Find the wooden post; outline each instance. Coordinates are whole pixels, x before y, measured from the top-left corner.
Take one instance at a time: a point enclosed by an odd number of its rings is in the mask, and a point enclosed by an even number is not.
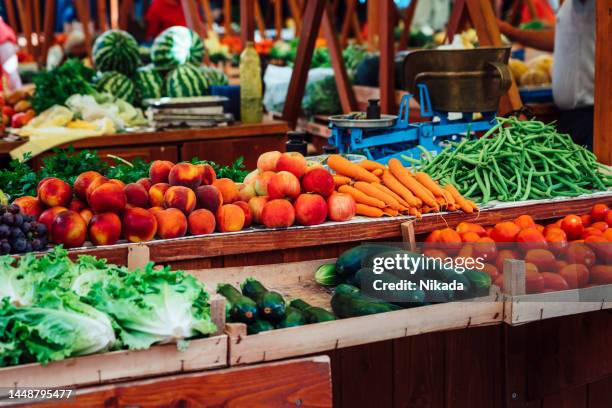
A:
[[[380,49],[379,74],[380,100],[381,112],[387,114],[395,113],[395,80],[394,43],[393,30],[394,26],[391,22],[393,17],[392,14],[394,6],[391,0],[380,0],[379,5]]]
[[[128,28],[129,19],[132,14],[133,10],[133,0],[123,0],[120,2],[119,17],[119,28],[123,30],[127,30]]]
[[[503,275],[504,293],[508,294],[512,296],[525,294],[526,292],[525,262],[522,260],[506,259],[503,264]]]
[[[338,38],[334,29],[334,23],[332,20],[332,15],[333,11],[330,3],[327,3],[326,9],[323,14],[323,24],[324,36],[326,40],[335,77],[339,96],[343,112],[348,113],[357,109],[357,103],[346,69],[342,55],[342,50]]]
[[[111,0],[110,3],[110,21],[111,29],[118,29],[119,27],[119,7],[118,0]]]
[[[279,40],[281,37],[282,28],[283,24],[282,7],[282,1],[280,0],[273,0],[274,2],[274,19],[276,35],[276,39]]]
[[[34,51],[32,45],[32,36],[30,16],[27,11],[27,4],[23,4],[25,2],[17,0],[17,7],[21,29],[26,39],[26,48],[29,54],[33,55]]]
[[[232,21],[231,10],[231,0],[224,0],[223,4],[224,26],[225,31],[225,35],[231,35],[233,32],[231,25]],[[241,16],[242,14],[242,9],[241,11]],[[242,28],[242,23],[241,26]]]
[[[612,102],[610,98],[612,94],[612,50],[610,47],[610,34],[612,31],[612,0],[601,0],[596,2],[596,37],[595,62],[595,73],[594,86],[595,90],[594,99],[594,134],[593,147],[599,161],[608,165],[612,164]]]
[[[295,22],[296,32],[296,33],[300,32],[301,28],[301,9],[296,0],[289,0],[288,3],[290,12]]]
[[[9,25],[12,28],[17,32],[18,30],[18,22],[16,17],[15,10],[13,2],[13,0],[6,0],[4,2],[6,9],[7,16]]]
[[[97,18],[100,30],[104,32],[108,30],[109,26],[107,18],[107,9],[106,0],[96,0],[97,9]]]
[[[246,43],[250,41],[254,41],[254,0],[240,0],[240,17],[241,25],[240,23],[241,32],[240,30],[242,49],[246,48]]]
[[[347,0],[346,9],[342,25],[340,37],[340,43],[342,47],[345,47],[348,41],[349,34],[352,24],[354,13],[355,15],[356,0]]]
[[[367,26],[368,36],[367,40],[369,49],[374,50],[377,48],[379,39],[378,40],[379,30],[379,10],[381,7],[380,3],[386,0],[369,0],[367,3]],[[387,25],[387,23],[382,25]]]
[[[255,0],[254,3],[254,16],[260,35],[262,39],[266,39],[265,27],[265,23],[262,14],[261,8],[259,2],[259,0]]]
[[[212,13],[209,0],[201,0],[201,4],[203,9],[204,15],[205,20],[206,30],[212,30],[213,24],[213,20]]]
[[[49,49],[54,36],[54,28],[56,8],[56,0],[46,0],[45,7],[44,26],[44,42],[43,44],[41,58],[38,65],[45,66]]]
[[[295,127],[296,122],[300,111],[301,101],[305,90],[308,72],[312,58],[316,39],[318,34],[323,14],[326,4],[326,0],[309,0],[306,4],[303,16],[303,22],[300,34],[300,42],[298,46],[296,58],[293,71],[288,90],[283,111],[283,119],[289,122],[290,127]]]
[[[205,38],[205,30],[201,22],[199,13],[197,5],[195,0],[181,0],[181,5],[186,21],[187,27],[196,32],[200,37]]]
[[[406,50],[408,43],[410,34],[410,30],[414,16],[414,14],[418,1],[419,0],[413,0],[402,17],[404,24],[404,28],[401,34],[400,39],[399,50]]]

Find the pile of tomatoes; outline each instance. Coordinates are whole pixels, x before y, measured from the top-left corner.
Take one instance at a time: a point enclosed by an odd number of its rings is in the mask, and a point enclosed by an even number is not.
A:
[[[448,256],[468,258],[484,258],[484,271],[491,276],[493,283],[503,288],[503,266],[505,259],[521,259],[525,261],[527,294],[571,289],[612,283],[612,212],[606,204],[595,204],[588,215],[569,215],[548,225],[537,224],[530,215],[522,215],[512,221],[505,221],[489,227],[473,223],[461,222],[455,229],[447,228],[433,231],[425,240],[424,255],[444,258]]]

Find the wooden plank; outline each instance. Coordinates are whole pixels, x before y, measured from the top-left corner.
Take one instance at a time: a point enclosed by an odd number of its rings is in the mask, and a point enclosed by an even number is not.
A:
[[[56,8],[56,0],[45,0],[45,8],[43,29],[44,41],[42,45],[42,51],[41,58],[40,62],[41,66],[46,66],[47,55],[53,39],[54,35],[54,28]]]
[[[609,97],[612,93],[612,79],[610,73],[612,70],[612,52],[609,42],[612,37],[612,0],[596,1],[596,41],[595,50],[594,117],[594,135],[593,146],[594,152],[597,156],[599,161],[606,164],[612,164],[612,142],[609,135],[612,134],[612,102]]]
[[[254,15],[254,0],[240,0],[240,32],[242,48],[243,50],[246,46],[246,43],[254,41],[255,22]]]
[[[119,15],[118,20],[119,28],[123,30],[127,30],[128,28],[129,19],[133,14],[133,0],[121,0],[119,7]]]
[[[273,1],[274,13],[274,23],[276,35],[277,40],[281,39],[281,36],[283,24],[283,5],[281,0],[275,0]]]
[[[89,1],[78,0],[74,2],[74,4],[78,17],[82,25],[83,32],[84,36],[84,43],[88,57],[91,61],[92,55],[92,51],[93,35],[90,24],[91,20],[90,15]],[[128,3],[128,0],[127,0],[121,5]],[[121,27],[125,30],[127,28]]]
[[[410,31],[414,15],[415,10],[419,0],[412,0],[409,6],[402,17],[404,24],[404,28],[402,31],[400,38],[400,43],[398,49],[401,50],[406,50],[410,36]]]
[[[341,28],[340,35],[340,44],[343,48],[347,45],[352,22],[352,18],[355,13],[356,1],[358,0],[347,0],[345,8],[345,12]]]
[[[109,25],[107,17],[107,7],[106,0],[96,0],[97,19],[98,21],[99,29],[103,32],[108,30],[109,29]]]
[[[14,0],[6,0],[3,4],[5,4],[8,21],[9,26],[14,29],[15,33],[19,32],[19,26],[15,11]]]
[[[380,31],[379,26],[380,21],[379,16],[381,6],[380,1],[387,1],[385,0],[372,0],[367,2],[367,39],[368,47],[370,51],[374,51],[378,48],[379,36]],[[388,24],[387,22],[384,22],[384,26]]]
[[[233,30],[231,25],[232,21],[231,8],[231,0],[223,0],[223,25],[225,32],[223,33],[227,36],[229,36],[233,35]]]
[[[394,33],[393,14],[394,6],[392,0],[380,0],[380,9],[378,14],[380,34],[380,53],[379,74],[380,102],[381,112],[384,114],[391,114],[395,113],[396,109],[394,97],[395,89],[395,68],[394,57],[395,53],[394,48]],[[375,27],[368,27],[369,30]]]
[[[265,24],[260,5],[259,0],[255,0],[254,3],[254,15],[255,19],[260,35],[264,40],[267,39],[266,33],[265,31],[266,29]]]
[[[612,376],[606,378],[588,385],[588,401],[587,406],[590,408],[607,408],[612,406]]]
[[[581,387],[569,389],[564,391],[547,397],[542,400],[542,408],[588,408],[588,401],[587,386],[581,386]]]
[[[301,11],[299,6],[296,1],[297,0],[289,0],[288,3],[289,9],[292,17],[295,23],[296,31],[296,33],[301,31],[301,27],[302,22],[301,17]]]

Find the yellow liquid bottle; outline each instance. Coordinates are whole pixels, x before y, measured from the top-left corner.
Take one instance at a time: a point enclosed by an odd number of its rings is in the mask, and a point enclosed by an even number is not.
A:
[[[262,88],[260,58],[254,47],[254,42],[248,42],[240,57],[240,96],[241,122],[246,123],[258,123],[262,122]]]

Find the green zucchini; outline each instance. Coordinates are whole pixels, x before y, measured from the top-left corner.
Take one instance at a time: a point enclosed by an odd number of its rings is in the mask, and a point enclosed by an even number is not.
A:
[[[300,326],[306,324],[306,319],[303,312],[296,308],[290,306],[285,309],[285,316],[282,320],[277,326],[277,328],[286,328]]]
[[[236,288],[229,284],[219,284],[217,287],[217,293],[218,293],[225,297],[230,306],[230,319],[235,322],[252,323],[258,318],[257,304],[251,299],[241,294]]]
[[[477,270],[468,270],[464,272],[464,274],[472,285],[473,289],[473,296],[488,296],[489,292],[492,281],[491,276],[485,272]]]
[[[336,272],[336,265],[332,263],[333,264],[323,264],[316,270],[314,279],[319,285],[326,286],[334,286],[340,283],[341,279]]]
[[[390,272],[384,272],[380,274],[376,274],[369,268],[361,268],[354,276],[359,277],[362,294],[371,297],[384,299],[386,301],[397,305],[406,308],[421,306],[425,303],[425,292],[419,288],[419,284],[409,279],[403,279]],[[375,288],[379,288],[386,284],[395,285],[395,289],[376,290]],[[407,287],[407,281],[416,286],[412,289]]]
[[[363,263],[366,258],[377,253],[393,250],[398,248],[381,244],[363,244],[350,249],[341,254],[336,261],[336,273],[341,276],[345,277],[353,274],[361,268]]]
[[[300,299],[293,299],[289,304],[290,307],[293,307],[302,311],[306,319],[307,323],[311,324],[314,323],[318,323],[327,321],[336,320],[336,317],[331,313],[323,308],[319,307],[312,306]]]
[[[331,300],[332,309],[335,315],[341,318],[353,317],[399,310],[398,306],[389,303],[378,301],[367,296],[363,296],[357,288],[352,289],[344,287],[350,285],[339,285]]]
[[[274,330],[274,326],[268,321],[259,319],[252,323],[247,326],[247,332],[249,335],[271,330]]]
[[[276,292],[267,290],[260,282],[253,278],[247,278],[241,285],[243,295],[244,295],[254,300],[258,307],[260,316],[275,323],[279,322],[284,318],[285,312],[285,302],[282,296]]]
[[[443,303],[450,302],[454,300],[454,291],[450,290],[438,289],[431,289],[425,291],[425,302],[434,304],[439,303]],[[432,286],[436,286],[434,284],[435,280],[431,280]]]

